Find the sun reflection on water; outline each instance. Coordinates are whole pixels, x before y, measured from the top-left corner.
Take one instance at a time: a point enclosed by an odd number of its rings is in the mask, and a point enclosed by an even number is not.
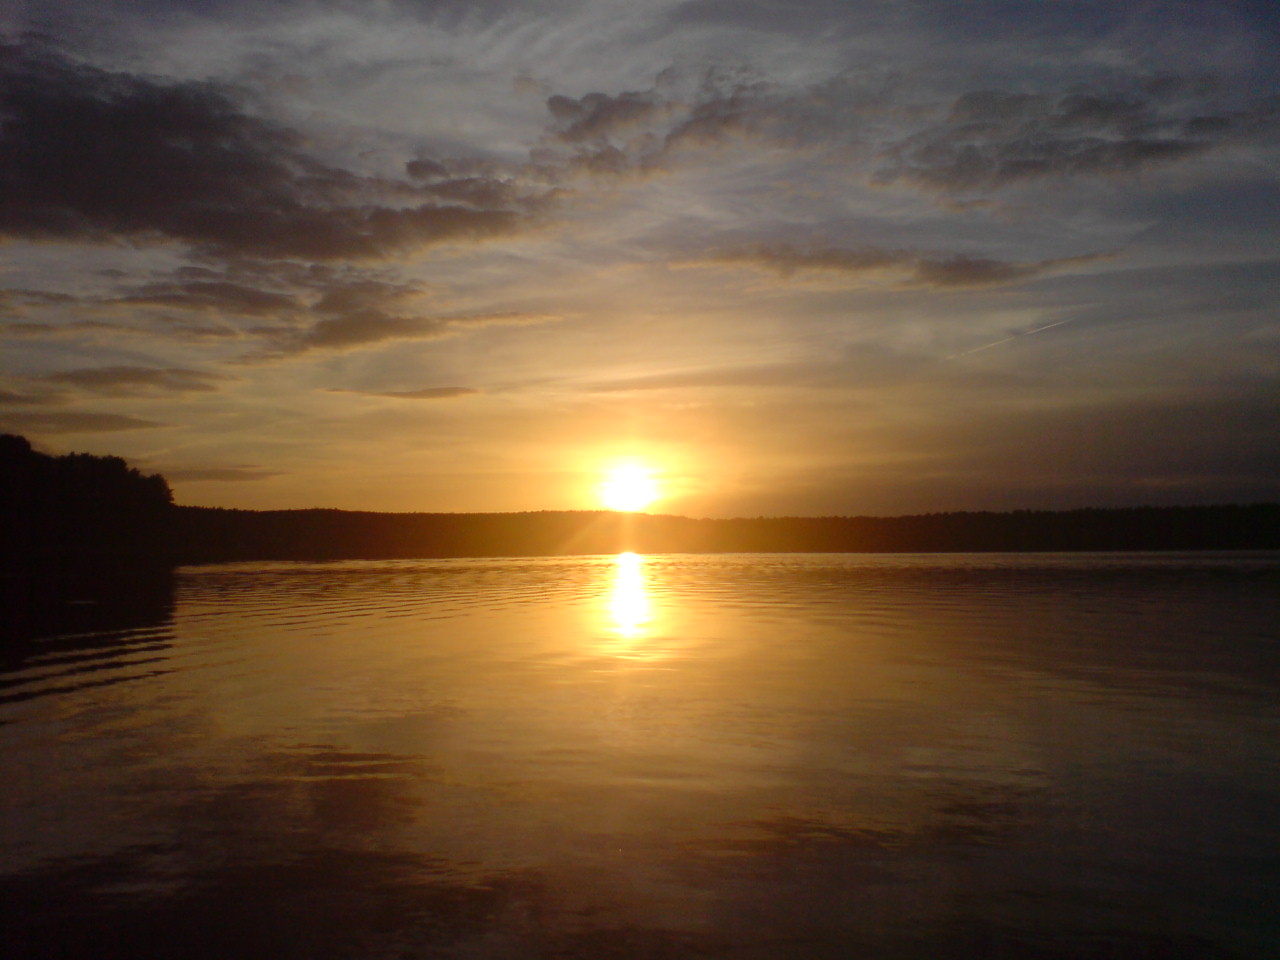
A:
[[[608,611],[613,632],[619,637],[628,640],[638,640],[647,634],[652,615],[644,569],[644,557],[628,551],[617,556],[614,561],[614,580],[608,600]]]

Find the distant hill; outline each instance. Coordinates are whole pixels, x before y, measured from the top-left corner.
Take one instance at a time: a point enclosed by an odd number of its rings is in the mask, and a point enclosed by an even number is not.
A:
[[[1062,511],[958,512],[895,517],[809,517],[706,519],[599,511],[551,511],[501,514],[381,513],[321,509],[266,511],[174,506],[167,482],[159,474],[145,475],[118,458],[75,454],[57,457],[39,453],[23,437],[0,435],[0,559],[8,567],[74,560],[96,563],[120,559],[181,563],[259,560],[571,555],[575,554],[709,552],[881,552],[1280,549],[1280,504],[1090,509]]]
[[[1065,511],[965,512],[896,517],[810,517],[734,519],[694,519],[672,516],[583,511],[492,514],[396,514],[325,510],[251,511],[188,507],[175,507],[174,524],[184,561],[191,562],[248,559],[313,559],[571,555],[576,554],[710,552],[905,552],[1280,549],[1280,504],[1147,508],[1089,509]]]

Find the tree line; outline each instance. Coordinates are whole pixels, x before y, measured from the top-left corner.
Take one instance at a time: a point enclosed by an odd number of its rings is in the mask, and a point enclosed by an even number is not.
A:
[[[1280,504],[1081,509],[1061,511],[955,512],[893,517],[805,517],[706,519],[599,511],[550,511],[499,514],[383,513],[317,509],[262,511],[176,506],[163,476],[142,473],[119,458],[76,454],[52,456],[35,451],[23,437],[0,436],[0,555],[7,565],[46,561],[132,559],[176,564],[241,560],[463,557],[686,552],[905,552],[1280,549]]]
[[[7,561],[71,557],[128,557],[147,558],[163,555],[169,548],[173,517],[172,494],[167,482],[160,474],[145,475],[118,457],[74,453],[56,457],[36,451],[23,436],[0,435],[0,555]]]

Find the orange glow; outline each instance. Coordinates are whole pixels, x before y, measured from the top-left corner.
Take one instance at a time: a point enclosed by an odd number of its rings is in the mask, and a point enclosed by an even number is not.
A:
[[[603,505],[612,510],[632,512],[643,509],[659,498],[658,485],[651,475],[651,471],[636,463],[625,463],[612,467],[600,489],[600,498]]]
[[[615,577],[608,605],[614,632],[624,639],[632,640],[642,636],[651,617],[650,607],[643,569],[643,557],[631,552],[619,554],[615,560]]]

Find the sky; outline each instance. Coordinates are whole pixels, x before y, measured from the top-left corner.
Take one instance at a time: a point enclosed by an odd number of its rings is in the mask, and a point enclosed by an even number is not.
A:
[[[132,0],[15,0],[0,13],[0,424],[46,451],[112,454],[169,478],[178,503],[263,509],[316,507],[429,512],[599,509],[601,482],[623,463],[661,494],[649,511],[694,516],[851,515],[1280,500],[1280,15],[1272,2],[856,0]]]

